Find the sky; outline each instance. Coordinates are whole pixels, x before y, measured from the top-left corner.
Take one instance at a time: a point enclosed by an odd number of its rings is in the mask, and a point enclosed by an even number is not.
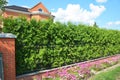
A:
[[[99,27],[102,28],[109,29],[120,30],[120,0],[8,0],[8,5],[16,5],[30,8],[37,4],[37,3],[42,2],[49,11],[54,15],[55,15],[55,21],[59,21],[63,23],[70,22],[75,23],[73,24],[78,24],[80,23],[89,25],[93,25],[95,21]]]

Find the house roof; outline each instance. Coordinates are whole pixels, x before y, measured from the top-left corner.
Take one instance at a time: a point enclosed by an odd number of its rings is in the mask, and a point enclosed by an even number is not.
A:
[[[11,6],[5,6],[6,9],[11,9],[21,11],[26,12],[30,12],[27,10],[29,9],[24,7],[13,5]]]
[[[32,12],[28,11],[31,10],[28,8],[23,7],[14,5],[10,5],[12,6],[5,6],[5,8],[4,6],[5,10],[15,12],[27,14],[38,14],[48,16],[53,16],[54,18],[54,16],[48,13],[38,12]],[[32,9],[33,8],[38,5],[43,3],[40,3],[42,2],[39,3],[30,9]],[[43,5],[43,6],[44,6],[45,5]],[[46,10],[47,10],[47,9],[46,8]],[[48,10],[48,12],[49,12],[49,11]]]

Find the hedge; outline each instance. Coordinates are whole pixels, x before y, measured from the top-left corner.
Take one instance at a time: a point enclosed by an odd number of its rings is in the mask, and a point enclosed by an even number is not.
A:
[[[120,31],[102,29],[95,27],[90,26],[81,24],[77,25],[75,25],[71,23],[63,24],[59,22],[53,22],[52,20],[42,21],[37,21],[33,19],[29,21],[28,21],[24,18],[7,18],[5,19],[4,20],[4,25],[3,32],[8,33],[12,33],[16,35],[17,36],[16,43],[16,59],[17,75],[18,75],[30,72],[32,71],[41,70],[53,68],[61,66],[75,63],[79,62],[93,59],[112,55],[117,54],[120,52]]]

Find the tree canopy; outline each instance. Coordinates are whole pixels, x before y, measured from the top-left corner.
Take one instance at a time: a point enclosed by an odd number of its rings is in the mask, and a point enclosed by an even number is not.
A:
[[[0,0],[0,10],[3,10],[5,5],[7,4],[7,1],[5,0]]]
[[[93,25],[94,27],[98,27],[97,23],[95,21]]]

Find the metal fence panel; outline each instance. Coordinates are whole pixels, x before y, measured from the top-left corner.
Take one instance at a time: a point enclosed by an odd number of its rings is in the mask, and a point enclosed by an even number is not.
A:
[[[0,80],[4,80],[3,77],[4,73],[3,75],[3,63],[2,58],[2,54],[0,52]]]

